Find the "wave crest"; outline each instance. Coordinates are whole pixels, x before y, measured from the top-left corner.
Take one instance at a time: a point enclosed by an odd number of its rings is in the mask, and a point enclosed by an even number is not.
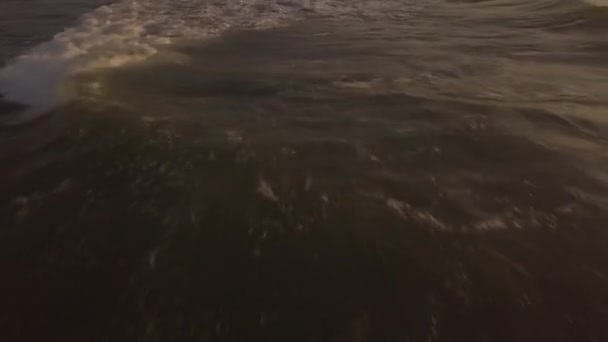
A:
[[[62,84],[66,79],[75,74],[96,69],[117,67],[144,60],[157,53],[157,47],[180,38],[197,38],[214,36],[233,26],[255,29],[274,27],[293,18],[302,8],[286,1],[261,7],[254,2],[236,0],[225,2],[218,2],[199,0],[126,0],[107,6],[103,6],[82,17],[77,25],[58,34],[52,40],[35,47],[27,53],[14,59],[0,71],[0,92],[6,101],[24,104],[28,106],[27,110],[10,119],[10,124],[19,124],[30,120],[46,112],[62,99]]]

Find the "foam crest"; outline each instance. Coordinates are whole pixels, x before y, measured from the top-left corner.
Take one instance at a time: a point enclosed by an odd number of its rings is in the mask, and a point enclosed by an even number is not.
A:
[[[143,36],[144,29],[137,20],[124,14],[118,14],[122,6],[104,6],[83,17],[78,25],[56,35],[53,39],[34,48],[28,53],[18,57],[0,71],[0,92],[9,101],[27,104],[30,108],[19,117],[21,121],[29,119],[37,113],[45,112],[61,98],[61,85],[64,80],[75,73],[97,68],[116,67],[135,61],[140,61],[156,53],[156,49]]]
[[[81,18],[77,25],[58,34],[50,41],[37,46],[26,54],[18,57],[0,70],[0,94],[8,101],[28,105],[28,111],[19,114],[19,119],[11,119],[12,123],[21,123],[47,111],[62,100],[62,85],[66,79],[78,73],[98,69],[119,67],[130,63],[142,61],[155,54],[160,46],[181,38],[202,38],[215,36],[231,27],[251,29],[261,29],[275,27],[292,20],[302,13],[302,4],[299,0],[268,3],[257,1],[232,0],[228,1],[184,0],[126,0],[107,6],[103,6]]]

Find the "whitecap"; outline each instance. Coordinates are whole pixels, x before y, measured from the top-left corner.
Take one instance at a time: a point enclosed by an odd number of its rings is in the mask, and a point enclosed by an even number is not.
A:
[[[65,81],[76,74],[102,69],[119,67],[145,60],[156,54],[159,48],[178,39],[201,39],[215,36],[232,27],[240,27],[250,29],[263,29],[278,26],[295,18],[303,9],[288,2],[272,3],[263,10],[252,1],[235,0],[219,2],[200,0],[124,0],[110,5],[101,7],[83,16],[76,25],[54,36],[52,40],[35,47],[25,54],[17,57],[0,70],[0,93],[5,101],[27,105],[28,109],[21,113],[17,119],[11,117],[11,123],[16,124],[28,121],[46,112],[66,99]]]

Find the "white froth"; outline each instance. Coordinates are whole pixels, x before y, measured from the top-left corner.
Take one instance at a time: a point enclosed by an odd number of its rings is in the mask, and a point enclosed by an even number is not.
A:
[[[18,122],[27,121],[33,117],[47,111],[63,99],[62,88],[64,81],[75,74],[99,69],[119,67],[130,63],[142,61],[155,54],[159,45],[166,44],[177,38],[203,38],[216,35],[231,27],[254,29],[274,27],[295,18],[302,9],[296,2],[284,1],[280,4],[275,2],[261,6],[255,1],[232,0],[226,1],[188,0],[123,0],[111,5],[102,7],[84,16],[77,25],[58,34],[50,41],[35,47],[26,54],[18,57],[0,70],[0,92],[6,100],[29,105],[28,111],[21,114]]]
[[[61,85],[64,80],[75,73],[98,68],[115,67],[135,61],[141,61],[157,52],[143,36],[144,29],[136,19],[120,13],[121,6],[110,7],[104,6],[83,17],[78,25],[56,35],[53,39],[34,48],[28,53],[17,58],[0,71],[0,91],[7,100],[26,104],[30,106],[26,116],[45,111],[58,102],[61,96]]]

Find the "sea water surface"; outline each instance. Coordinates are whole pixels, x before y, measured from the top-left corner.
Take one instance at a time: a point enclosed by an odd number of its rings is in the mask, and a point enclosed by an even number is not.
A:
[[[0,341],[390,341],[608,341],[608,3],[603,0],[300,0],[116,0],[3,0],[0,4]]]

